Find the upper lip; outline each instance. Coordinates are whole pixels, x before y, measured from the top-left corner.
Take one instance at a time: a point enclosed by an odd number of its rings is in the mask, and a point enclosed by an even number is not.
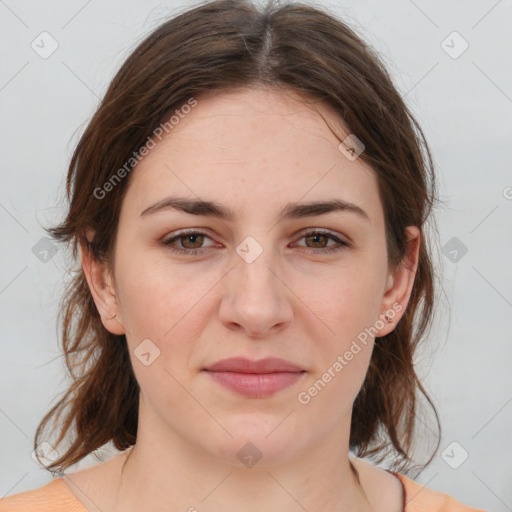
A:
[[[235,357],[221,360],[204,368],[206,371],[250,373],[257,374],[284,372],[303,372],[305,370],[299,366],[289,361],[278,358],[268,358],[257,360],[252,360],[241,357]]]

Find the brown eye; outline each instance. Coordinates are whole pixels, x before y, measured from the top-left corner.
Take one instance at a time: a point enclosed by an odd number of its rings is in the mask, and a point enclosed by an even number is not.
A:
[[[200,234],[188,234],[186,235],[182,235],[176,238],[182,241],[182,247],[189,249],[196,249],[200,248],[204,240],[204,236]]]
[[[206,250],[210,247],[208,246],[204,246],[205,239],[212,239],[204,233],[196,231],[191,231],[187,232],[183,232],[161,242],[165,247],[174,252],[184,254],[191,254],[193,255]],[[210,246],[215,245],[213,242]]]
[[[350,243],[342,240],[330,232],[315,230],[303,234],[301,239],[306,240],[306,245],[299,244],[299,246],[309,248],[312,252],[329,253],[341,250],[351,245]],[[335,244],[328,246],[329,241],[333,241],[337,243]]]
[[[322,242],[328,243],[328,242],[329,237],[324,234],[320,233],[318,234],[313,234],[306,237],[304,238],[309,241],[310,241],[314,244],[312,248],[324,248],[325,246]]]

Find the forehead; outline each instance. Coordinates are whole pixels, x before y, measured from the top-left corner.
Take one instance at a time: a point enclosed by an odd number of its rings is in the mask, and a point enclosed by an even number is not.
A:
[[[179,120],[172,129],[142,160],[132,172],[130,186],[125,200],[141,210],[152,201],[158,201],[166,194],[179,195],[219,201],[242,213],[252,208],[263,208],[269,212],[285,203],[298,201],[302,198],[308,201],[337,198],[358,204],[372,217],[379,217],[381,210],[375,171],[360,158],[352,161],[338,148],[339,144],[350,132],[340,117],[330,106],[294,92],[284,92],[274,89],[241,89],[196,97],[197,104],[185,114],[181,113]],[[331,131],[322,116],[327,120],[339,139]],[[314,107],[304,101],[315,102]]]

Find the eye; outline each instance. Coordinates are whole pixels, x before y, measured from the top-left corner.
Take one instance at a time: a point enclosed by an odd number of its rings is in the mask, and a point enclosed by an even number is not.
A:
[[[350,243],[346,242],[330,232],[326,230],[313,230],[302,234],[301,239],[305,239],[307,243],[313,244],[313,247],[309,246],[305,246],[309,249],[313,249],[313,252],[330,253],[341,250],[350,246]],[[330,240],[335,242],[339,245],[329,246],[323,245]]]
[[[206,233],[198,231],[191,230],[179,232],[172,237],[164,240],[161,243],[173,252],[181,254],[191,255],[195,255],[205,250],[209,247],[215,246],[215,243],[205,247],[203,245],[205,239],[211,239]],[[312,250],[313,253],[330,253],[341,250],[352,245],[328,231],[318,229],[303,233],[299,239],[305,239],[307,243],[313,244],[313,246],[305,246],[298,244],[297,245]],[[324,245],[330,241],[334,241],[336,245],[332,246]],[[174,245],[178,242],[178,246]]]
[[[162,244],[166,246],[170,250],[177,253],[194,255],[198,253],[203,249],[202,244],[205,238],[212,239],[203,232],[192,231],[184,231],[171,238],[162,241]],[[177,240],[182,247],[177,247],[173,245]]]

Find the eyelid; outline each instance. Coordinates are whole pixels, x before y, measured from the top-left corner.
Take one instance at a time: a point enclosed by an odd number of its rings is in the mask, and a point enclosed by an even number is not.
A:
[[[339,240],[348,244],[352,242],[349,237],[328,229],[326,228],[321,228],[309,227],[301,230],[293,236],[296,237],[303,237],[308,234],[315,233],[329,235],[339,239]],[[197,227],[199,228],[187,228],[170,233],[166,241],[176,238],[190,234],[197,234],[204,235],[212,239],[213,238],[207,228]]]
[[[301,232],[297,235],[299,240],[314,235],[323,235],[336,243],[333,245],[320,248],[310,248],[304,245],[299,245],[295,243],[296,246],[303,247],[305,251],[314,254],[334,254],[348,248],[352,247],[352,241],[346,239],[347,237],[323,228],[307,228],[306,230]]]
[[[336,245],[319,248],[309,248],[304,245],[297,245],[304,248],[304,250],[313,254],[332,254],[352,246],[352,242],[349,238],[348,242],[345,236],[324,228],[317,228],[309,227],[302,230],[293,236],[299,240],[308,236],[317,235],[324,235],[334,241]],[[194,255],[205,252],[210,248],[215,246],[215,242],[209,246],[193,249],[174,247],[171,244],[177,240],[189,234],[199,235],[214,240],[209,234],[209,230],[202,228],[188,228],[171,233],[171,236],[164,238],[161,242],[167,249],[178,254],[187,255]]]
[[[167,236],[162,239],[161,243],[165,244],[169,244],[169,243],[187,235],[195,234],[196,235],[200,235],[213,241],[213,237],[211,236],[206,228],[186,228],[188,229],[179,230],[171,233]],[[189,249],[190,252],[194,249]],[[216,244],[212,244],[210,247]]]
[[[302,237],[311,233],[318,234],[322,234],[330,236],[336,238],[342,242],[347,244],[347,245],[352,243],[349,237],[335,231],[330,230],[326,228],[320,228],[310,227],[302,230],[298,232],[295,236]]]

